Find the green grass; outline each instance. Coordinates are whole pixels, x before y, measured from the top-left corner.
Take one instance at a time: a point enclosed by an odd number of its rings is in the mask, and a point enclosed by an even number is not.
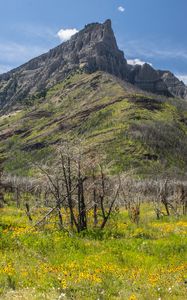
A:
[[[41,95],[36,95],[37,102],[33,100],[33,105],[28,107],[27,102],[19,111],[9,115],[0,117],[0,126],[2,138],[0,134],[0,159],[8,158],[5,163],[5,171],[10,172],[18,170],[19,176],[21,172],[26,176],[26,172],[31,173],[27,165],[24,170],[24,164],[17,165],[18,158],[22,157],[21,162],[29,156],[33,157],[42,150],[37,148],[37,144],[42,144],[47,149],[56,148],[57,143],[64,140],[68,136],[83,139],[85,144],[89,146],[91,150],[104,153],[107,161],[115,161],[115,168],[111,171],[116,173],[133,168],[138,175],[145,176],[152,174],[160,175],[166,173],[172,176],[185,175],[187,163],[186,149],[187,145],[187,127],[186,118],[187,110],[186,103],[182,100],[134,93],[129,87],[110,75],[100,72],[88,74],[78,72],[47,91],[45,97],[37,98]]]
[[[13,207],[6,207],[0,211],[0,287],[1,299],[75,299],[120,299],[127,300],[131,299],[146,300],[156,299],[169,300],[184,300],[186,296],[187,266],[187,217],[176,218],[172,217],[156,220],[152,205],[143,205],[141,213],[141,219],[138,227],[130,222],[126,211],[122,210],[118,213],[113,214],[105,230],[101,232],[96,230],[90,230],[79,235],[74,233],[60,232],[55,224],[56,217],[54,215],[46,227],[35,230],[28,222],[24,210],[19,210]],[[45,209],[33,209],[32,213],[35,221],[40,218]]]

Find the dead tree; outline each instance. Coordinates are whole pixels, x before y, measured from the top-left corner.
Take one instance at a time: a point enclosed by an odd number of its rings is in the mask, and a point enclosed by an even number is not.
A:
[[[160,192],[159,196],[162,204],[164,205],[166,212],[167,216],[170,216],[169,204],[168,199],[168,180],[165,180],[164,182],[160,184]]]
[[[73,208],[74,208],[73,197],[72,189],[73,181],[72,183],[73,178],[72,167],[72,158],[69,147],[67,145],[66,151],[62,151],[65,149],[60,149],[60,157],[62,172],[62,176],[64,183],[64,187],[66,192],[67,198],[68,206],[70,213],[70,220],[71,228],[73,228],[74,224],[77,229],[79,232],[79,225],[76,219]]]
[[[100,184],[101,186],[99,196],[100,207],[102,215],[102,220],[100,228],[103,230],[110,216],[115,203],[118,196],[120,187],[119,182],[117,185],[114,190],[114,187],[109,179],[105,174],[102,165],[100,165]],[[110,193],[110,197],[109,195]]]
[[[184,183],[182,182],[178,184],[177,187],[177,199],[178,205],[182,206],[182,211],[183,215],[186,215],[187,213],[187,189]]]
[[[87,225],[86,208],[85,200],[84,189],[84,182],[86,179],[86,177],[82,176],[81,169],[81,160],[79,156],[78,161],[78,168],[77,185],[77,190],[78,208],[78,212],[79,218],[78,216],[79,231],[83,231],[83,230],[87,229]]]
[[[0,172],[0,208],[3,208],[4,206],[4,196],[2,182],[3,170],[1,167]]]
[[[145,193],[144,188],[143,182],[136,180],[132,178],[132,174],[124,174],[120,176],[119,175],[120,187],[120,195],[122,199],[121,201],[122,205],[124,205],[128,212],[129,220],[130,218],[131,222],[136,223],[138,226],[140,219],[140,212],[141,202],[142,202],[141,198],[143,198]]]
[[[30,207],[28,203],[25,204],[26,210],[26,214],[30,222],[32,222],[33,221],[30,210]]]
[[[84,185],[87,178],[85,174],[84,166],[85,160],[83,164],[83,155],[80,148],[75,145],[70,145],[66,143],[64,146],[59,148],[58,150],[60,157],[61,167],[62,171],[60,172],[62,175],[62,186],[65,191],[67,199],[67,206],[70,212],[70,221],[71,227],[75,226],[78,232],[80,232],[87,229],[87,218],[86,214],[85,193],[85,189]],[[78,215],[76,218],[76,209],[78,211]]]
[[[56,202],[56,205],[58,212],[60,226],[63,227],[63,219],[61,213],[61,208],[68,209],[70,213],[70,224],[73,229],[74,225],[76,229],[79,233],[87,228],[86,207],[85,200],[85,190],[84,186],[86,179],[83,164],[83,159],[78,147],[71,146],[65,142],[65,145],[58,148],[57,153],[56,159],[52,167],[46,164],[43,166],[38,166],[38,167],[44,176],[47,181],[50,188],[52,194]]]
[[[47,179],[47,184],[51,194],[55,200],[55,208],[57,211],[59,221],[59,225],[60,229],[63,229],[63,220],[61,212],[61,208],[63,203],[64,198],[61,192],[61,180],[59,172],[56,171],[56,170],[52,172],[51,170],[51,166],[46,164],[47,165],[43,165],[35,164],[35,165],[41,172],[41,181],[43,181],[43,185],[45,186],[46,185],[46,181]]]
[[[102,167],[98,173],[99,165],[94,158],[90,159],[90,157],[79,145],[68,142],[58,147],[56,154],[56,158],[53,165],[46,163],[38,167],[41,172],[41,180],[48,186],[55,201],[55,206],[57,207],[59,214],[59,219],[61,226],[64,230],[63,223],[63,219],[61,213],[61,209],[62,207],[69,218],[69,224],[71,229],[75,228],[77,232],[82,232],[88,228],[88,214],[92,209],[94,210],[93,219],[94,227],[98,226],[102,229],[104,228],[110,216],[119,193],[119,184],[113,183],[110,177],[105,174]]]
[[[95,228],[98,224],[98,207],[97,194],[96,179],[95,169],[93,167],[92,172],[93,188],[93,210],[94,224]]]

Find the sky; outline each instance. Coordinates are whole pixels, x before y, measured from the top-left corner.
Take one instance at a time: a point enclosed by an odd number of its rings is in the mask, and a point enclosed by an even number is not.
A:
[[[187,83],[187,0],[0,0],[0,73],[3,73],[26,62],[30,59],[49,50],[69,38],[73,34],[81,29],[87,24],[94,22],[103,22],[107,19],[111,19],[113,28],[119,48],[124,51],[125,56],[131,64],[147,62],[153,65],[154,68],[167,70],[171,71]]]

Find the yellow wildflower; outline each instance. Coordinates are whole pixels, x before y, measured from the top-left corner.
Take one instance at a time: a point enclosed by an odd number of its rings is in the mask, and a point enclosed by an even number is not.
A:
[[[133,294],[132,294],[129,299],[130,300],[138,300],[136,296]]]

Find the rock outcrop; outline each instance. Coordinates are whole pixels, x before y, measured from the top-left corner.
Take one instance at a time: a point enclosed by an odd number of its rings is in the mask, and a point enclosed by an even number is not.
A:
[[[166,85],[168,89],[169,92],[174,96],[181,97],[179,98],[187,99],[187,89],[186,85],[175,76],[169,71],[158,71],[160,76],[162,80]]]
[[[104,24],[95,23],[85,26],[85,28],[76,34],[68,41],[51,50],[47,53],[33,59],[27,63],[7,73],[0,76],[0,107],[3,107],[12,103],[18,100],[21,100],[37,92],[45,90],[63,80],[69,74],[77,69],[84,69],[84,71],[91,73],[100,70],[110,73],[122,79],[127,79],[127,64],[123,52],[118,49],[115,37],[111,25],[111,21],[107,20]]]
[[[175,76],[171,72],[167,71],[156,70],[150,65],[146,63],[142,66],[143,65],[128,66],[129,68],[129,75],[128,77],[130,82],[138,87],[143,90],[162,95],[173,97],[179,97],[185,99],[187,99],[187,88],[183,82],[181,81]]]
[[[111,21],[108,20],[102,24],[96,23],[86,25],[85,28],[76,34],[68,41],[51,50],[47,53],[33,59],[27,63],[7,73],[0,75],[0,109],[9,107],[18,101],[26,99],[38,92],[41,93],[57,83],[63,81],[66,77],[77,69],[81,69],[86,72],[91,73],[99,70],[107,72],[131,83],[144,90],[159,94],[163,94],[167,96],[174,96],[187,98],[187,87],[170,72],[160,71],[154,70],[150,65],[146,64],[142,66],[132,66],[128,65],[123,53],[118,48],[114,34],[111,25]]]

